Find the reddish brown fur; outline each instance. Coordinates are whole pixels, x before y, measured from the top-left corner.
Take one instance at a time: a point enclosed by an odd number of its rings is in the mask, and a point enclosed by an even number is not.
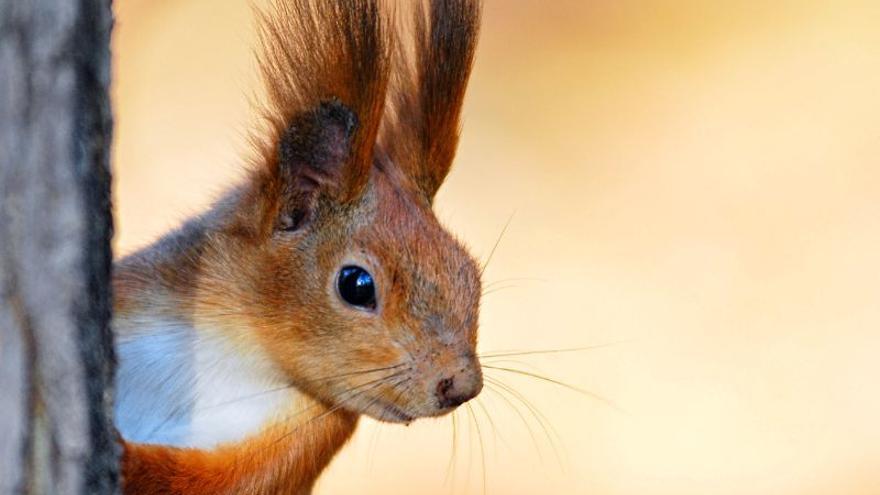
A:
[[[479,3],[472,0],[438,0],[431,3],[430,15],[418,10],[416,58],[405,61],[403,49],[396,50],[396,63],[390,61],[392,38],[376,0],[288,0],[262,14],[262,67],[267,87],[266,131],[256,142],[257,159],[249,181],[226,196],[212,210],[150,248],[119,262],[114,280],[118,319],[137,314],[165,315],[219,330],[229,341],[274,363],[292,384],[319,403],[326,416],[297,426],[294,435],[278,435],[291,424],[267,425],[257,436],[210,451],[127,444],[124,459],[125,492],[130,494],[249,493],[307,493],[317,476],[354,431],[358,413],[396,421],[448,413],[435,398],[438,379],[453,375],[477,393],[482,382],[475,351],[480,292],[479,268],[468,252],[436,221],[430,201],[449,170],[458,139],[460,110],[476,43]],[[346,262],[367,267],[377,281],[379,306],[374,314],[349,308],[335,295],[335,275]],[[405,386],[387,381],[354,398],[340,399],[341,394],[363,385],[366,379],[356,374],[328,381],[326,377],[349,371],[387,368],[402,365]],[[341,120],[320,116],[328,103],[356,118],[350,137]],[[397,68],[391,101],[385,102],[391,67]],[[381,125],[381,149],[375,146]],[[386,374],[365,375],[375,380]]]
[[[301,426],[293,436],[286,425],[277,425],[267,428],[257,437],[243,443],[222,447],[212,451],[203,451],[191,449],[172,449],[157,445],[125,444],[123,460],[124,492],[143,495],[230,494],[253,495],[284,495],[308,493],[321,471],[353,433],[358,418],[352,413],[340,411]],[[277,476],[282,471],[296,472],[296,476]]]

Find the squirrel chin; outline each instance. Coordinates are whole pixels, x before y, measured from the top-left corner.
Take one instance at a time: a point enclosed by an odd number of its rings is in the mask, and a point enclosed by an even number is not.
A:
[[[379,403],[378,401],[368,409],[362,413],[372,418],[384,423],[401,424],[408,426],[418,418],[406,413],[400,408],[392,404],[385,402]]]

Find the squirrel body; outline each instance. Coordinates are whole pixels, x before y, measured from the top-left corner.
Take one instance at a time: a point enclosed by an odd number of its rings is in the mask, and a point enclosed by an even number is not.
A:
[[[360,414],[396,424],[445,414],[480,393],[483,378],[476,351],[481,269],[462,245],[439,224],[432,210],[432,199],[449,171],[458,139],[461,107],[476,45],[480,6],[476,0],[434,0],[415,9],[414,45],[402,42],[376,0],[278,0],[262,14],[260,63],[266,86],[265,128],[254,134],[255,154],[248,177],[207,211],[146,248],[117,262],[114,273],[115,309],[113,327],[119,360],[115,420],[124,445],[123,466],[124,493],[132,495],[186,494],[307,494],[326,465],[353,434]]]

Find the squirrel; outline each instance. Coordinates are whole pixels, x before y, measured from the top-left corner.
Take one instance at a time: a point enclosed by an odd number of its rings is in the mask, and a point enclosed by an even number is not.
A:
[[[258,14],[260,47],[257,58],[266,89],[262,126],[254,134],[254,156],[244,182],[228,191],[211,208],[149,246],[116,262],[113,278],[115,298],[112,326],[118,357],[114,419],[121,437],[123,490],[128,495],[189,494],[307,494],[330,461],[354,433],[360,414],[396,424],[446,414],[481,393],[483,373],[476,350],[482,269],[464,246],[439,223],[432,209],[433,198],[450,170],[460,133],[461,109],[477,43],[481,6],[478,0],[433,0],[415,7],[411,29],[403,29],[377,0],[275,0]]]

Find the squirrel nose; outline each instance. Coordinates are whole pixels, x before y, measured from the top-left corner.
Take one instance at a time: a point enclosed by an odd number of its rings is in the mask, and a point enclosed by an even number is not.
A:
[[[472,399],[478,395],[482,388],[482,380],[479,374],[474,373],[470,378],[462,372],[443,379],[439,380],[436,387],[436,394],[439,409],[446,409],[456,407]]]

